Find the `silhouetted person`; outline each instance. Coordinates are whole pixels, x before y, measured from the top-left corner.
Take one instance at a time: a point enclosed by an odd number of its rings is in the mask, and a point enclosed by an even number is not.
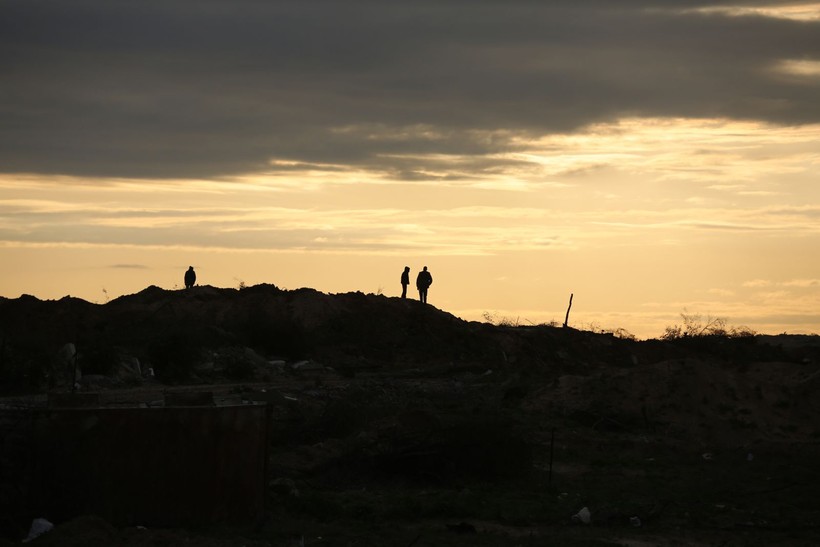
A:
[[[424,266],[422,271],[418,275],[416,281],[416,285],[419,292],[420,301],[423,303],[427,303],[427,292],[429,287],[433,282],[431,274],[427,271],[427,266]]]
[[[406,298],[407,288],[410,283],[409,276],[410,268],[406,265],[403,272],[401,275],[401,279],[402,291],[401,298],[404,299]]]
[[[189,266],[189,269],[185,273],[184,277],[184,281],[186,289],[194,286],[196,282],[196,274],[194,270],[193,266]]]

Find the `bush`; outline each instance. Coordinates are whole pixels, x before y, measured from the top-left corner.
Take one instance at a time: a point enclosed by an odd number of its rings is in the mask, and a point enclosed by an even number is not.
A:
[[[485,311],[482,315],[485,321],[496,326],[505,327],[518,327],[522,325],[520,317],[513,318],[505,316],[499,316],[497,312],[492,312]]]
[[[755,331],[745,326],[734,327],[728,326],[726,319],[721,317],[704,316],[695,313],[691,314],[685,310],[680,314],[682,321],[682,326],[677,324],[666,327],[661,339],[666,340],[673,340],[692,337],[720,337],[733,338],[750,337],[756,335]]]

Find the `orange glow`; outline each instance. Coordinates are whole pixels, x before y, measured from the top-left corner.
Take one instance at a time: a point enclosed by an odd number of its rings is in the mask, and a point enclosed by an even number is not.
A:
[[[470,320],[483,320],[485,313],[527,324],[562,320],[569,294],[575,294],[571,324],[583,328],[624,328],[641,337],[657,336],[685,310],[727,318],[730,324],[745,325],[762,332],[820,332],[820,256],[820,188],[815,181],[820,163],[820,126],[783,127],[718,119],[662,119],[628,118],[612,124],[597,124],[575,134],[515,138],[511,151],[483,159],[506,160],[492,170],[473,172],[474,156],[435,155],[420,157],[429,168],[426,179],[402,180],[387,173],[271,160],[271,172],[210,180],[104,180],[33,175],[0,175],[0,294],[12,298],[24,293],[52,299],[68,294],[99,302],[155,285],[170,289],[181,286],[186,266],[195,265],[202,284],[230,287],[266,282],[290,289],[307,286],[326,292],[362,291],[398,295],[400,270],[408,264],[414,272],[427,264],[435,280],[429,294],[430,304]]]

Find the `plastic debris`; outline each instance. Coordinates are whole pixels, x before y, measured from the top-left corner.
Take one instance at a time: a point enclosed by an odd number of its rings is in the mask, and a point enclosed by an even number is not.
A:
[[[28,536],[22,541],[25,543],[29,542],[42,535],[52,530],[54,526],[51,522],[44,518],[35,518],[32,522],[30,530]]]
[[[573,522],[579,522],[585,524],[591,524],[591,513],[588,507],[583,507],[579,512],[572,516]]]
[[[702,454],[702,458],[707,461],[711,461],[713,459],[713,455],[712,454],[707,452],[707,453]]]
[[[632,516],[629,521],[632,527],[641,527],[642,523],[639,517],[637,516]]]

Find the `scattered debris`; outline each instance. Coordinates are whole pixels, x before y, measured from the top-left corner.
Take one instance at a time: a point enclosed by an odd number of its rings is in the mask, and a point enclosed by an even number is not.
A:
[[[572,521],[578,523],[587,524],[591,524],[591,513],[589,509],[585,506],[574,515],[572,517]]]
[[[119,380],[124,381],[128,381],[138,379],[142,377],[142,368],[139,359],[133,356],[121,356],[117,367],[112,371],[112,375]]]
[[[68,330],[58,319],[82,325],[105,325],[105,339],[121,363],[124,355],[141,355],[129,363],[146,375],[132,383],[114,383],[146,407],[163,407],[167,364],[142,346],[187,318],[196,327],[191,335],[168,337],[193,348],[192,375],[174,380],[170,390],[211,390],[217,404],[231,395],[243,404],[266,403],[274,442],[267,447],[268,474],[259,482],[281,521],[271,523],[270,533],[287,545],[318,540],[309,524],[327,518],[370,528],[376,518],[395,514],[400,521],[379,523],[378,533],[394,534],[385,544],[432,543],[428,534],[451,535],[501,531],[534,532],[560,518],[569,526],[550,527],[549,534],[595,536],[606,526],[619,526],[623,535],[679,535],[688,526],[708,544],[718,544],[730,527],[800,527],[799,537],[816,536],[814,495],[809,480],[816,458],[817,374],[791,355],[804,349],[770,349],[761,339],[629,342],[547,325],[500,329],[459,321],[429,306],[422,315],[406,303],[385,297],[345,295],[330,298],[314,292],[276,291],[248,288],[238,301],[200,298],[202,290],[183,301],[145,294],[82,313],[18,313],[13,301],[0,300],[0,309],[11,309],[13,318],[37,317],[24,332],[10,319],[0,336],[3,373],[23,364],[39,374],[20,377],[39,386],[38,406],[57,400],[41,392],[49,384],[68,392],[71,367],[56,369],[55,352]],[[0,471],[0,493],[17,486],[6,460],[23,470],[28,446],[7,442],[6,431],[16,434],[28,423],[18,418],[14,397],[0,423]],[[187,531],[167,531],[140,518],[153,528],[120,529],[103,544],[122,544],[140,529],[140,544],[191,544]],[[245,332],[248,305],[265,309],[258,335]],[[42,543],[53,544],[70,531],[61,517]],[[102,405],[122,405],[125,394],[102,390]],[[247,363],[254,365],[247,376],[229,376],[218,365],[233,365],[241,373]],[[31,331],[32,348],[46,347],[41,354],[11,341]],[[33,514],[22,517],[14,536],[21,540]],[[0,496],[0,522],[15,507]],[[88,340],[79,337],[77,347],[84,356]],[[234,451],[233,443],[214,443],[221,450]],[[563,433],[560,444],[553,446],[555,427]],[[488,428],[486,417],[497,417],[501,424]],[[347,543],[368,544],[352,534]],[[228,349],[231,359],[214,360]],[[162,349],[177,357],[174,345]]]
[[[291,369],[295,371],[305,372],[310,371],[321,371],[325,368],[320,364],[313,361],[307,360],[303,360],[292,364]]]
[[[35,518],[32,522],[28,536],[22,542],[27,543],[44,534],[52,530],[54,527],[53,523],[44,518]]]

